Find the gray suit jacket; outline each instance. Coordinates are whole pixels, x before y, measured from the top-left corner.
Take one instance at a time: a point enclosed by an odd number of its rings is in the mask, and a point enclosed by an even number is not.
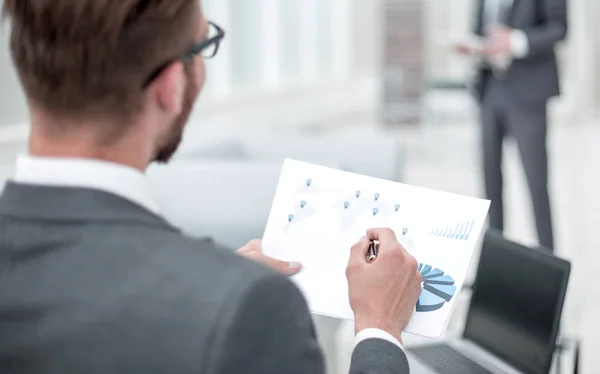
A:
[[[0,373],[95,374],[167,373],[172,374],[217,374],[324,373],[324,364],[306,303],[298,289],[287,278],[217,247],[210,241],[187,238],[161,218],[115,195],[94,190],[32,186],[9,183],[0,197]],[[372,339],[359,343],[353,354],[351,372],[405,374],[409,371],[406,357],[400,349],[387,341]]]
[[[550,98],[560,94],[559,76],[555,51],[556,44],[565,38],[567,31],[567,9],[565,0],[514,0],[512,8],[505,16],[505,24],[512,28],[524,31],[529,43],[529,54],[523,59],[515,59],[503,78],[503,83],[509,95],[518,101],[527,104],[544,104]],[[476,93],[479,99],[482,100],[486,85],[491,75],[490,69],[482,68],[478,73],[476,85]],[[481,35],[485,34],[484,25],[484,5],[486,0],[478,0],[478,14],[475,27],[475,33]]]

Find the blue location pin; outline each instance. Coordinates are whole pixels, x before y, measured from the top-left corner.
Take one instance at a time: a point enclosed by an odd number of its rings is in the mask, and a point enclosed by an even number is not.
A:
[[[361,191],[357,191],[356,194],[356,198],[359,198],[361,194]]]
[[[349,202],[345,201],[347,202],[344,202],[344,209],[347,209],[349,206],[350,205]]]
[[[405,227],[402,231],[402,234],[405,235],[406,235],[406,234],[408,231],[407,227],[406,229]]]
[[[396,213],[400,208],[400,205],[398,204],[395,205],[395,209]]]
[[[380,196],[379,193],[376,193],[374,197],[375,199],[376,202],[378,200]]]
[[[288,217],[288,222],[291,222],[293,219],[294,217],[295,216],[290,214]]]
[[[378,208],[374,208],[373,210],[373,214],[374,216],[377,215],[378,211]]]
[[[310,187],[312,183],[312,180],[311,179],[307,179],[306,183],[307,187]]]
[[[301,201],[300,204],[301,208],[304,208],[306,206],[306,202],[305,201]]]

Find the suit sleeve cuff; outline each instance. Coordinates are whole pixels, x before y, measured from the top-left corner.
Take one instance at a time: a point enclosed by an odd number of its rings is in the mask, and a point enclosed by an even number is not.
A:
[[[529,52],[529,42],[527,37],[525,33],[521,30],[512,30],[511,32],[510,39],[512,54],[514,58],[522,58],[526,57]]]
[[[356,335],[354,341],[354,348],[360,343],[365,340],[370,339],[380,339],[385,340],[395,345],[404,351],[402,344],[395,338],[390,334],[382,330],[374,328],[370,328],[359,331]]]

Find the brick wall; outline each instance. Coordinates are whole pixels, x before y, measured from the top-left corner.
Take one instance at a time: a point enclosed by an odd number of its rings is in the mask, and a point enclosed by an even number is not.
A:
[[[421,119],[421,111],[424,86],[424,64],[423,57],[424,53],[423,0],[385,0],[383,16],[384,22],[383,115],[384,123],[395,124],[419,123]]]

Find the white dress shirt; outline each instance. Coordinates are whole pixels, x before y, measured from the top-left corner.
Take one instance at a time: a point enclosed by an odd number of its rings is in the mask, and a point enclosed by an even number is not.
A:
[[[501,70],[507,69],[515,58],[518,59],[526,57],[529,51],[529,44],[526,34],[521,30],[513,29],[510,36],[511,52],[510,56],[500,56],[488,62],[493,66]],[[511,9],[514,4],[514,0],[485,0],[484,7],[484,17],[483,21],[485,34],[485,28],[489,25],[503,24],[506,20],[506,15],[509,14]]]
[[[139,170],[122,165],[98,160],[69,158],[42,158],[22,155],[17,160],[14,182],[19,183],[50,186],[73,187],[96,189],[114,194],[133,202],[149,210],[154,213],[158,213],[158,208],[152,197],[151,191],[144,174]]]
[[[150,188],[145,175],[137,169],[118,164],[98,160],[69,158],[55,158],[35,157],[23,155],[17,159],[16,171],[13,181],[17,183],[62,187],[74,187],[94,189],[114,194],[139,205],[158,215],[158,208],[152,196]],[[369,338],[383,339],[396,345],[402,349],[401,343],[390,334],[379,329],[369,328],[361,331],[356,335],[354,343],[355,345]]]

